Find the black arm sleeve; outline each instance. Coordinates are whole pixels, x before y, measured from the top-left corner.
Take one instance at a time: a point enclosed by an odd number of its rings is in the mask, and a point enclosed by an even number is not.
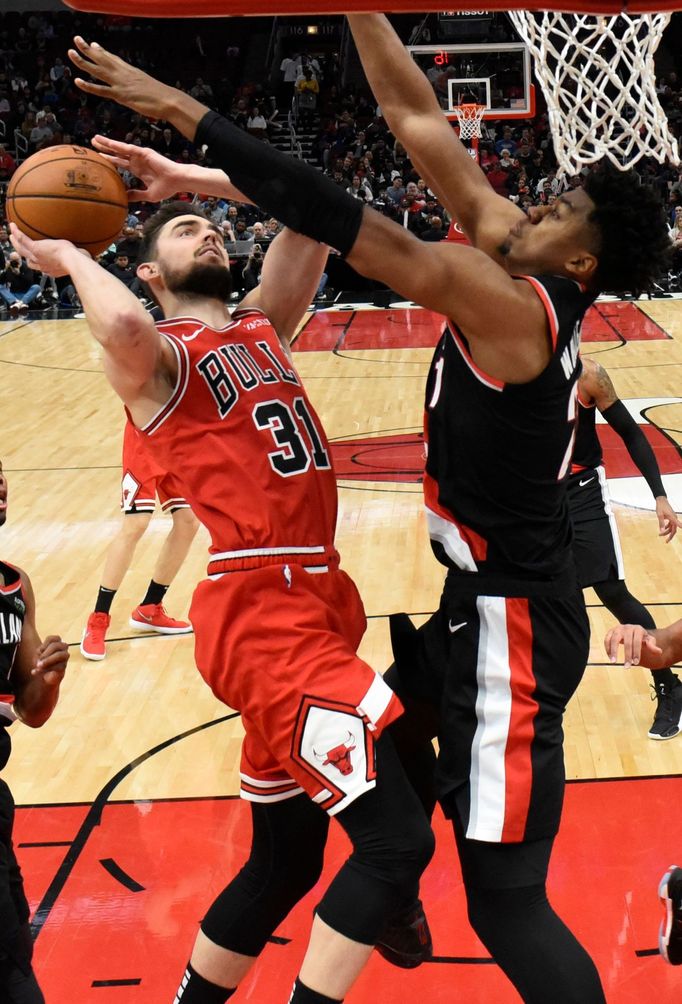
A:
[[[208,111],[199,124],[195,139],[196,145],[206,145],[213,163],[228,174],[233,184],[258,206],[293,230],[326,244],[345,255],[349,253],[357,237],[362,219],[362,203],[348,194],[324,175],[298,159],[281,153],[270,145],[254,138],[213,111]]]
[[[666,495],[659,469],[654,453],[644,434],[632,417],[623,403],[619,400],[602,412],[604,418],[622,439],[635,464],[645,479],[655,498]]]

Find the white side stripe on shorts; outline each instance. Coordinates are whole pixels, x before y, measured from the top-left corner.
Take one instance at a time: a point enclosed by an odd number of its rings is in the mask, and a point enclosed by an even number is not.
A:
[[[511,673],[505,597],[481,597],[476,600],[480,619],[479,649],[478,653],[476,715],[478,723],[472,746],[470,782],[471,800],[470,816],[466,836],[470,839],[489,841],[500,841],[504,827],[506,786],[505,759],[512,708]]]
[[[604,466],[600,466],[596,468],[599,479],[601,490],[602,499],[604,503],[604,511],[608,518],[617,565],[618,579],[625,579],[624,564],[620,540],[617,525],[611,504]]]

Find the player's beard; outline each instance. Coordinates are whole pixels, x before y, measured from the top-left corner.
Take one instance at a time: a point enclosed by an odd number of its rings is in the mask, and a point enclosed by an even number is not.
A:
[[[225,303],[229,300],[233,289],[232,279],[230,271],[225,265],[195,261],[184,274],[166,266],[162,267],[162,274],[167,290],[177,296],[183,298],[192,299],[196,297],[215,299]]]

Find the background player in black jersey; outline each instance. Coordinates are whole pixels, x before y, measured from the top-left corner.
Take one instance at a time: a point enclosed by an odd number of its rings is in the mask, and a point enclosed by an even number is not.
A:
[[[18,719],[33,728],[41,727],[49,718],[56,705],[60,687],[69,657],[67,646],[58,636],[49,636],[42,642],[35,626],[35,600],[28,576],[20,569],[0,560],[0,769],[5,767],[11,752],[10,726]],[[23,882],[12,841],[14,802],[8,785],[0,777],[0,1000],[5,1004],[45,1004],[31,964],[33,948],[29,925],[29,907],[24,893]],[[0,462],[0,527],[6,522],[8,505],[8,485]]]
[[[649,630],[655,627],[654,620],[644,605],[629,592],[624,580],[624,567],[617,525],[611,507],[603,465],[603,455],[595,423],[595,408],[620,436],[654,496],[660,535],[670,542],[681,525],[667,498],[654,452],[642,431],[616,393],[608,374],[599,362],[583,357],[583,369],[579,380],[577,433],[570,474],[567,483],[569,508],[574,531],[574,546],[579,582],[582,587],[592,586],[605,607],[622,623],[638,623]],[[679,733],[682,716],[682,684],[667,666],[651,672],[657,708],[648,736],[656,740],[671,739]]]
[[[528,1003],[597,1004],[605,999],[593,962],[546,901],[545,879],[563,798],[562,714],[585,669],[589,628],[574,568],[564,481],[573,447],[580,321],[600,288],[643,289],[658,274],[669,248],[664,219],[654,198],[629,175],[592,172],[586,184],[528,219],[518,207],[495,195],[445,120],[430,88],[383,17],[352,18],[363,63],[385,116],[427,182],[462,223],[475,248],[423,244],[398,225],[361,206],[312,169],[252,140],[201,104],[78,38],[71,59],[101,83],[76,81],[84,91],[119,101],[145,115],[170,120],[183,134],[202,145],[244,194],[288,225],[345,253],[353,267],[452,319],[438,347],[426,389],[428,453],[425,492],[433,549],[449,572],[440,608],[414,643],[414,660],[404,660],[396,675],[402,696],[427,697],[437,712],[440,744],[437,792],[455,827],[472,923],[483,942]],[[633,228],[642,236],[635,246],[627,242]]]

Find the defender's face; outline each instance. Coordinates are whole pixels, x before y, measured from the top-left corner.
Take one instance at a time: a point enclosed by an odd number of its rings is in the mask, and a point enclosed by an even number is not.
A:
[[[582,188],[566,192],[551,205],[531,208],[527,217],[523,217],[511,228],[499,247],[499,251],[504,256],[506,269],[513,274],[570,274],[569,263],[586,253],[596,256],[597,236],[589,222],[589,216],[595,205]]]
[[[5,524],[8,505],[8,488],[6,479],[3,470],[2,463],[0,460],[0,526]]]

